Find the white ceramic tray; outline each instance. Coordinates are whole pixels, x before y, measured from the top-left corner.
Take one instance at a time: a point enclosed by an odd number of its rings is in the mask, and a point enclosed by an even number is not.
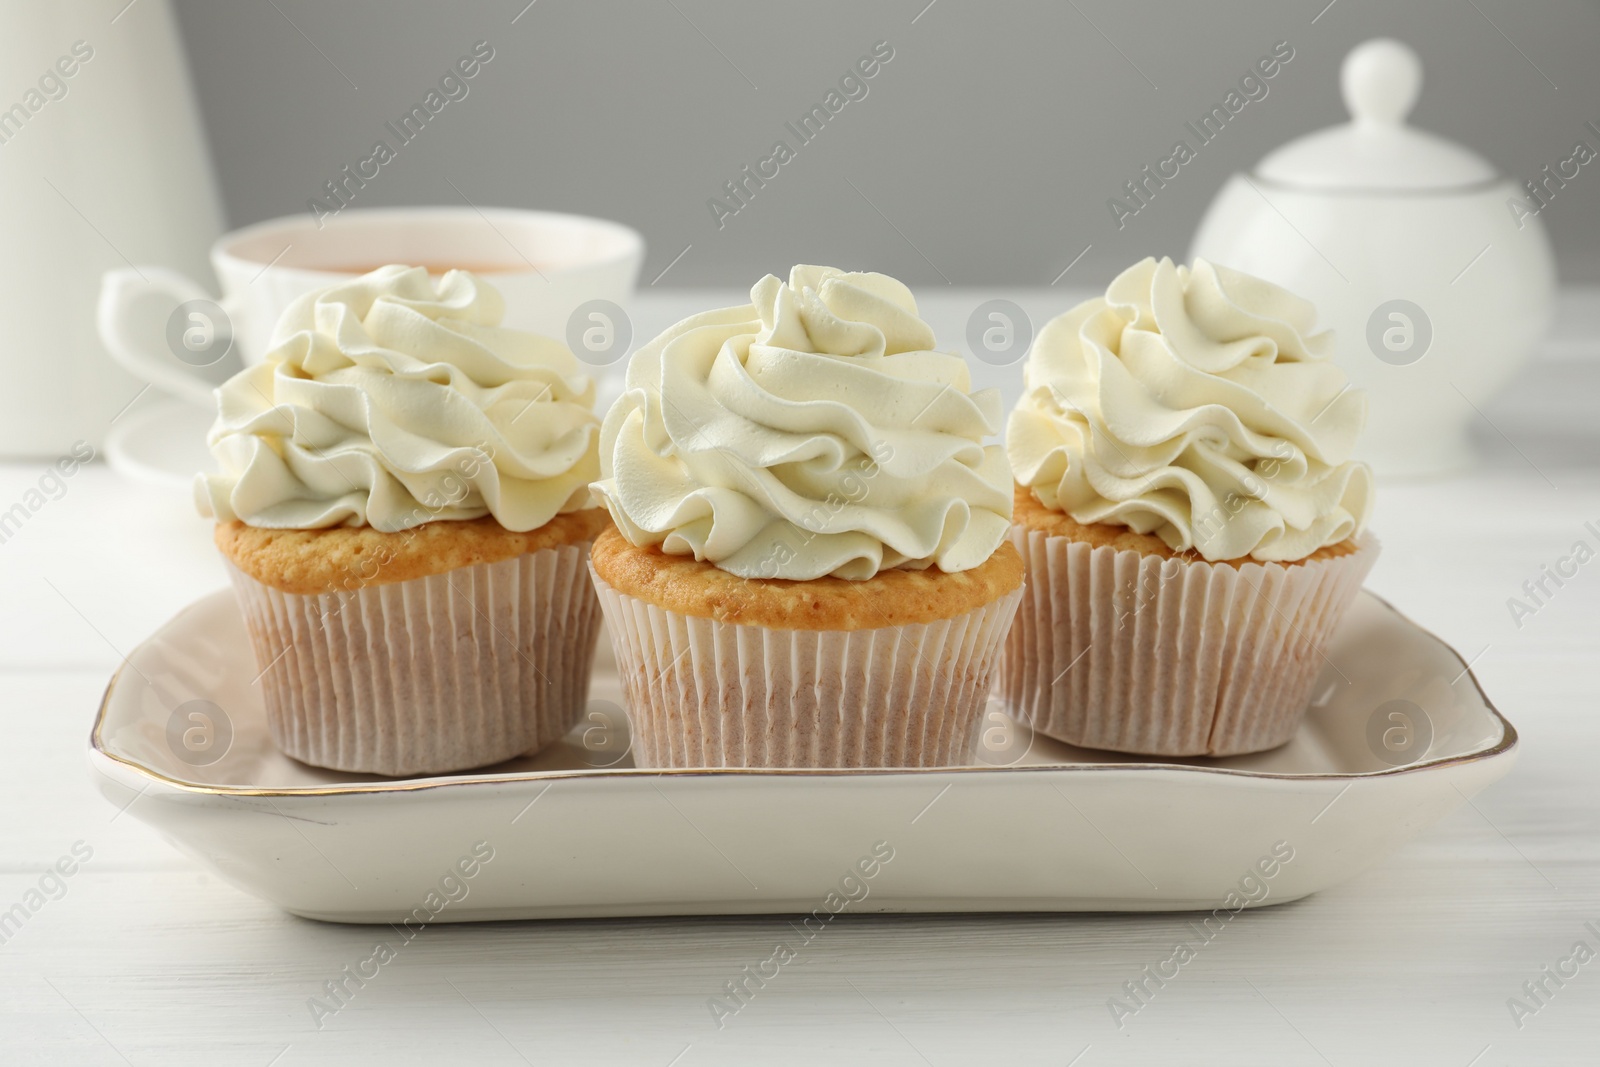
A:
[[[465,775],[400,780],[323,771],[292,762],[270,744],[253,661],[231,593],[223,590],[192,605],[137,649],[111,682],[90,736],[89,759],[104,794],[231,883],[301,916],[350,922],[412,922],[633,915],[811,913],[817,923],[836,912],[1213,909],[1290,901],[1355,876],[1510,770],[1516,732],[1491,706],[1457,653],[1370,594],[1362,594],[1327,654],[1318,699],[1296,739],[1276,751],[1245,757],[1147,762],[1036,739],[994,711],[972,767],[903,771],[650,771],[631,768],[615,667],[602,647],[588,720],[565,741],[540,755]]]

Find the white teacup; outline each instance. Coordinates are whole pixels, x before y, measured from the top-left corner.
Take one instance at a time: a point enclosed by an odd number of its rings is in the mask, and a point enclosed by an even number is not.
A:
[[[319,223],[309,216],[293,216],[260,223],[223,235],[211,249],[211,259],[224,293],[220,302],[182,274],[158,267],[113,270],[104,276],[98,310],[99,335],[115,361],[169,394],[210,407],[212,389],[237,370],[264,358],[273,326],[294,298],[390,263],[427,266],[436,272],[462,267],[481,274],[505,296],[505,325],[565,340],[575,311],[594,300],[625,306],[631,296],[644,253],[642,236],[625,225],[595,218],[530,210],[421,207],[393,209],[350,209]]]

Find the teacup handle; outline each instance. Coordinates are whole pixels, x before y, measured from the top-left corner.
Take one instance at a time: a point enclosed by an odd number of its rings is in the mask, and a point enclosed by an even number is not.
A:
[[[206,406],[213,404],[212,390],[241,364],[226,307],[212,299],[203,288],[182,274],[160,267],[147,267],[110,270],[104,274],[97,310],[97,325],[100,339],[114,360],[134,375],[175,396]],[[151,317],[138,315],[138,309],[153,298],[163,298],[175,305],[162,333],[153,335]],[[178,316],[178,308],[192,301],[202,304]]]

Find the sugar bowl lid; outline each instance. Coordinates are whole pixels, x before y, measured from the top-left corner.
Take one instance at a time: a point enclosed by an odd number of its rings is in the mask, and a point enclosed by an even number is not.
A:
[[[1422,63],[1414,50],[1398,40],[1377,37],[1352,49],[1341,66],[1341,91],[1352,120],[1296,139],[1268,154],[1257,164],[1256,175],[1270,182],[1304,189],[1336,191],[1398,191],[1445,190],[1486,183],[1499,177],[1493,166],[1478,154],[1454,142],[1408,125],[1405,121],[1420,94],[1423,78]]]

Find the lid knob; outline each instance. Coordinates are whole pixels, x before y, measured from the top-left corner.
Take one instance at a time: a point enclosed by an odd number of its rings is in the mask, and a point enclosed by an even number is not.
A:
[[[1376,38],[1360,44],[1346,56],[1341,69],[1341,90],[1346,107],[1357,122],[1375,122],[1390,125],[1401,125],[1414,106],[1420,93],[1423,75],[1421,62],[1416,52],[1403,42],[1390,38]]]
[[[1483,157],[1464,147],[1405,122],[1420,94],[1423,79],[1421,62],[1414,49],[1396,39],[1378,38],[1361,43],[1346,56],[1341,69],[1341,91],[1352,120],[1300,137],[1265,156],[1256,171],[1265,180],[1302,189],[1383,192],[1457,189],[1496,180],[1496,171]]]

